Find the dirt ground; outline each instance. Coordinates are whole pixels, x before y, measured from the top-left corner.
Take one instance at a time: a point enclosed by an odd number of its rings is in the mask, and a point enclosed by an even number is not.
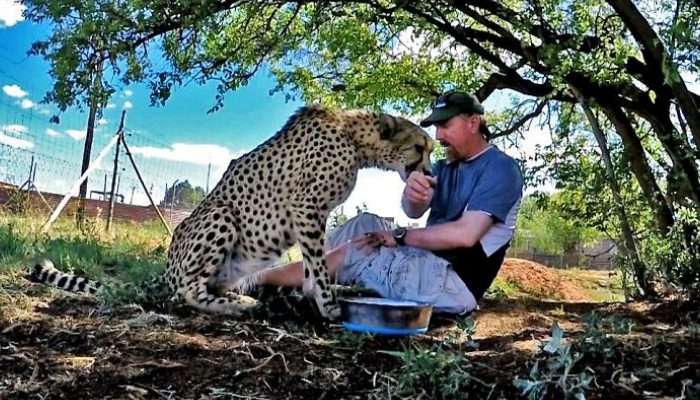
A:
[[[590,296],[581,286],[581,282],[576,282],[559,271],[529,260],[511,258],[507,258],[504,262],[498,276],[499,278],[515,284],[529,293],[538,297],[559,300],[582,301],[587,301],[591,300]],[[597,272],[597,276],[605,280],[605,274],[610,274],[603,271],[591,271]]]
[[[231,318],[202,315],[186,307],[156,304],[110,307],[91,297],[67,295],[27,282],[5,282],[0,287],[0,399],[219,399],[250,398],[295,399],[444,398],[511,399],[520,396],[512,381],[516,377],[527,377],[535,360],[545,360],[540,348],[550,337],[555,320],[569,338],[583,331],[582,319],[589,313],[628,319],[633,325],[628,333],[604,335],[606,347],[614,350],[609,354],[583,353],[574,373],[587,371],[595,377],[585,397],[590,399],[649,398],[669,399],[692,398],[700,393],[700,336],[697,329],[698,311],[671,301],[655,303],[607,303],[591,301],[575,280],[543,266],[523,260],[507,260],[500,278],[517,281],[531,293],[529,297],[486,299],[474,315],[475,327],[472,338],[478,349],[453,340],[464,336],[459,320],[434,314],[428,334],[405,338],[360,335],[347,332],[339,324],[320,321],[308,302],[295,294],[266,289],[258,293],[266,299],[267,308],[249,317]],[[445,395],[439,381],[428,378],[409,395],[399,390],[411,382],[410,367],[416,373],[434,370],[436,374],[445,372],[437,363],[442,343],[453,341],[449,351],[463,355],[459,395]],[[426,359],[414,353],[412,364],[394,352],[406,354],[412,349],[432,349]],[[565,398],[553,392],[538,398]]]

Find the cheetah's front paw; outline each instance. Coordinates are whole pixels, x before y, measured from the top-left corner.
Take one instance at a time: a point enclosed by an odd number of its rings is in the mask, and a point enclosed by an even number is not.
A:
[[[335,303],[327,303],[320,309],[322,316],[330,320],[338,320],[341,315],[341,309],[339,304]]]

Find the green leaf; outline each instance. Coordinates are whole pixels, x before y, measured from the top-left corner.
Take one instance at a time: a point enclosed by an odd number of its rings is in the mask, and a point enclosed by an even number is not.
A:
[[[562,345],[561,341],[563,337],[563,331],[555,321],[552,327],[552,338],[543,348],[544,351],[551,354],[558,352]]]

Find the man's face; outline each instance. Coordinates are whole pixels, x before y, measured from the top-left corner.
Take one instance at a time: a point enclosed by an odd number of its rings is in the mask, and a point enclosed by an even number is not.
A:
[[[460,114],[444,122],[436,124],[436,138],[442,145],[449,160],[465,159],[472,155],[470,151],[475,138],[478,134],[480,119],[478,115],[472,115]]]

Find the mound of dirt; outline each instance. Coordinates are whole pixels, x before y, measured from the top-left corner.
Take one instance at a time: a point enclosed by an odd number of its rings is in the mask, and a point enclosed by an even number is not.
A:
[[[542,298],[550,299],[580,301],[590,300],[584,289],[574,281],[562,275],[556,270],[532,261],[514,258],[506,258],[496,278],[512,283],[527,292]]]

